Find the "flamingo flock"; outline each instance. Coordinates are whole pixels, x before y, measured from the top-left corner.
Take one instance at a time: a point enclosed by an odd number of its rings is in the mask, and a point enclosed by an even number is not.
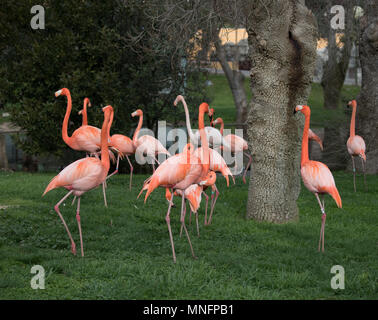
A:
[[[171,225],[171,210],[174,205],[174,196],[181,197],[181,206],[180,217],[181,227],[180,236],[184,230],[193,258],[196,257],[185,222],[187,205],[189,201],[190,215],[195,213],[197,233],[199,237],[198,213],[202,197],[206,198],[204,225],[211,224],[215,206],[220,193],[216,185],[218,171],[225,179],[229,187],[229,176],[235,185],[235,179],[220,152],[226,150],[232,153],[242,153],[249,159],[243,175],[243,182],[246,183],[246,173],[252,163],[252,158],[247,141],[237,135],[231,134],[224,136],[224,124],[221,117],[214,119],[215,110],[206,103],[201,103],[198,109],[198,131],[192,131],[188,107],[183,96],[178,95],[173,104],[176,108],[181,101],[185,112],[186,124],[189,140],[181,153],[172,154],[162,145],[160,141],[149,135],[139,135],[143,124],[143,112],[140,108],[132,113],[131,117],[139,117],[138,125],[132,138],[119,134],[110,134],[114,116],[113,107],[109,105],[103,108],[104,118],[101,129],[88,125],[87,109],[91,104],[88,98],[84,98],[83,109],[78,112],[82,115],[82,125],[73,132],[72,137],[68,136],[68,125],[72,104],[70,92],[66,87],[54,93],[56,97],[63,96],[67,97],[67,105],[62,127],[62,138],[69,147],[75,150],[86,152],[86,157],[71,163],[50,181],[43,194],[60,187],[67,189],[67,194],[57,202],[54,208],[62,222],[70,240],[72,253],[76,256],[76,245],[59,208],[62,203],[72,194],[77,201],[76,217],[80,238],[81,255],[84,256],[84,248],[80,217],[80,205],[81,197],[84,193],[102,185],[105,205],[107,207],[106,194],[106,180],[118,173],[119,161],[126,157],[130,167],[129,189],[132,189],[133,166],[129,157],[133,155],[146,157],[151,160],[153,174],[145,180],[137,199],[146,191],[144,203],[158,186],[164,189],[168,207],[165,217],[172,251],[173,262],[177,261]],[[316,140],[323,150],[322,140],[310,130],[310,108],[304,104],[295,107],[294,113],[300,112],[306,117],[302,140],[301,165],[301,174],[305,187],[315,195],[321,210],[322,218],[318,250],[324,251],[324,236],[326,215],[323,196],[328,193],[335,201],[338,207],[342,207],[341,199],[331,172],[327,166],[321,162],[308,160],[308,139]],[[355,189],[355,175],[354,156],[361,157],[362,163],[366,162],[364,139],[355,134],[355,123],[356,103],[354,99],[349,104],[353,109],[349,139],[347,143],[348,151],[352,157]],[[209,196],[205,191],[211,189],[210,215],[208,219],[208,206]],[[113,173],[109,174],[110,160],[117,164]],[[161,164],[156,157],[161,153],[167,157]],[[205,126],[205,114],[210,118],[210,126]],[[220,124],[220,130],[214,127]],[[113,154],[117,152],[117,159]]]

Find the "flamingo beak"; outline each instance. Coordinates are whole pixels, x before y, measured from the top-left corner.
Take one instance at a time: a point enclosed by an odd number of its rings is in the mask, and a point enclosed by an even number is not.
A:
[[[135,117],[137,115],[136,111],[130,114],[132,115],[130,116]]]
[[[63,90],[59,90],[55,92],[55,96],[57,97],[61,95],[62,91]]]
[[[202,181],[198,184],[201,186],[206,184],[208,182],[205,180],[203,181]]]

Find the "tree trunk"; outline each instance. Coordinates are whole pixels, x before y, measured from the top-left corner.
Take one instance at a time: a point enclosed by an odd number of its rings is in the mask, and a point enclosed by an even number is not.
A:
[[[8,161],[6,151],[5,135],[1,134],[0,135],[0,169],[4,169],[7,170],[8,168]]]
[[[293,110],[297,104],[306,104],[311,88],[311,84],[315,66],[317,38],[317,29],[316,22],[312,14],[305,6],[303,1],[293,0],[289,1],[279,0],[273,1],[257,1],[252,4],[254,8],[247,22],[248,39],[251,50],[250,56],[252,64],[251,71],[251,84],[253,96],[247,122],[248,126],[248,138],[253,160],[250,179],[247,209],[247,218],[283,223],[298,219],[298,209],[296,203],[300,190],[300,160],[301,140],[304,121],[303,117],[293,115]]]
[[[246,122],[248,110],[247,108],[248,106],[246,93],[244,87],[244,77],[242,73],[238,70],[232,70],[228,63],[224,47],[220,44],[219,33],[216,36],[215,44],[216,52],[217,57],[220,63],[228,81],[233,97],[235,105],[236,111],[236,121],[238,128],[243,128],[242,124]],[[239,60],[238,57],[235,57],[236,60]]]
[[[378,4],[376,0],[368,0],[365,8],[365,13],[361,20],[360,45],[359,50],[362,72],[362,85],[360,93],[357,99],[356,133],[364,138],[366,145],[366,152],[367,160],[366,167],[367,173],[378,174],[378,63],[378,18],[375,16],[378,11]]]

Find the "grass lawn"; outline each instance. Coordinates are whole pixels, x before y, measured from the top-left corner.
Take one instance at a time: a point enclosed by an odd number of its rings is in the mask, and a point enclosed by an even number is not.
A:
[[[335,110],[326,110],[323,106],[323,91],[321,85],[313,82],[312,89],[308,102],[311,109],[311,127],[323,127],[326,121],[332,121],[333,123],[339,121],[349,121],[349,116],[346,116],[344,112],[346,103],[351,100],[355,99],[360,89],[358,86],[344,85],[341,94],[342,106]],[[223,75],[215,75],[213,74],[208,77],[214,84],[208,88],[208,92],[211,98],[213,99],[210,105],[216,110],[216,116],[222,117],[226,124],[235,122],[235,109],[231,91],[228,85],[227,78]],[[244,84],[249,101],[251,98],[251,94],[249,78],[245,78]]]
[[[41,199],[42,192],[54,174],[0,173],[0,299],[378,299],[378,200],[377,196],[378,186],[377,176],[367,176],[369,191],[363,192],[362,176],[358,176],[358,192],[354,193],[351,173],[334,172],[335,180],[343,201],[343,209],[339,209],[330,197],[326,197],[327,222],[326,227],[326,253],[318,253],[317,248],[321,219],[321,214],[314,196],[303,187],[298,201],[300,220],[295,223],[277,225],[245,220],[245,210],[248,188],[238,177],[236,184],[226,188],[223,178],[219,178],[217,184],[221,194],[218,200],[212,226],[203,227],[203,205],[200,210],[200,239],[197,235],[193,224],[188,228],[198,260],[192,259],[186,238],[179,238],[179,208],[174,208],[171,215],[172,228],[176,247],[177,263],[173,264],[165,216],[167,205],[161,189],[154,192],[144,206],[142,199],[136,200],[137,195],[146,176],[140,175],[135,176],[133,191],[128,190],[128,175],[120,175],[112,177],[107,188],[109,208],[104,208],[101,187],[82,196],[81,217],[84,240],[85,257],[73,256],[70,251],[70,244],[63,226],[52,207],[65,194],[65,190],[53,190]],[[61,210],[73,236],[80,255],[80,244],[74,208],[69,198]],[[46,290],[34,290],[30,288],[31,266],[41,264],[46,270]],[[345,290],[332,290],[330,284],[332,275],[330,271],[333,264],[345,267]]]

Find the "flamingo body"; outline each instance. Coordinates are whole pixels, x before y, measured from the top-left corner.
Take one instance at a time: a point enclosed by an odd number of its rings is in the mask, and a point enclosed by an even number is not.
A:
[[[347,141],[347,145],[348,153],[352,156],[359,156],[366,161],[366,156],[365,154],[366,146],[364,141],[363,138],[357,135],[353,135],[355,136],[350,136]]]

